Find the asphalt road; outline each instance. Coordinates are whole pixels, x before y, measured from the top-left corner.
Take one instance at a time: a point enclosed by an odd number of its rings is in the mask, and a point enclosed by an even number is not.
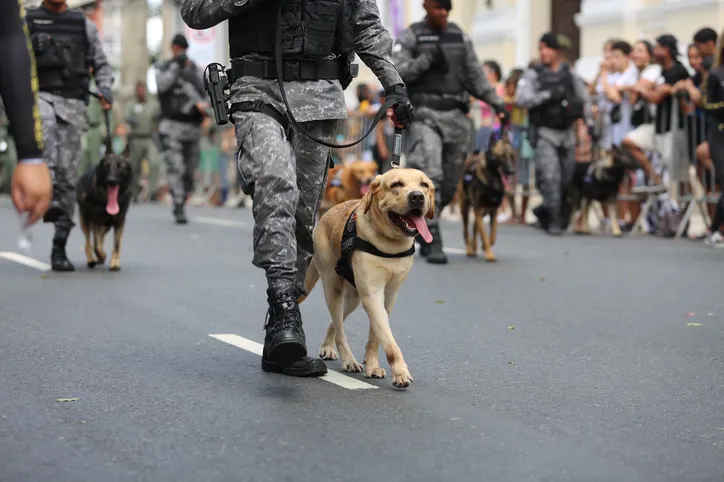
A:
[[[359,375],[339,375],[339,362],[330,362],[327,379],[294,379],[262,372],[255,342],[263,342],[265,287],[263,273],[251,265],[251,211],[191,208],[191,225],[175,226],[167,206],[132,205],[122,252],[122,272],[85,268],[80,229],[74,230],[68,250],[79,271],[69,274],[46,273],[51,234],[49,226],[34,227],[33,262],[16,256],[16,219],[5,200],[0,209],[0,359],[0,482],[41,481],[205,481],[543,481],[688,482],[724,480],[724,300],[721,285],[724,253],[694,242],[639,238],[615,239],[606,236],[549,238],[527,227],[506,227],[499,232],[498,264],[464,258],[459,226],[451,222],[443,229],[452,263],[433,267],[419,259],[402,291],[390,323],[416,381],[408,391],[393,389],[390,379],[370,381]],[[319,286],[303,306],[310,351],[316,354],[329,318]],[[362,359],[368,324],[361,309],[349,318],[346,330],[356,356]]]

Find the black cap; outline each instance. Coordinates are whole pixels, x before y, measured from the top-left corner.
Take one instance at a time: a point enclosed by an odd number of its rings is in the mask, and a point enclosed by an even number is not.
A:
[[[176,34],[173,38],[171,44],[171,45],[175,45],[180,47],[184,49],[188,49],[189,45],[187,40],[185,36],[182,34]]]
[[[440,7],[449,11],[452,10],[452,1],[450,0],[434,0],[432,1],[440,6]]]
[[[660,45],[668,49],[672,58],[676,59],[679,55],[678,46],[678,41],[675,36],[669,34],[665,34],[656,38],[656,42]]]
[[[551,32],[547,32],[542,35],[539,41],[544,44],[549,48],[557,50],[561,50],[561,46],[559,42],[557,37]]]

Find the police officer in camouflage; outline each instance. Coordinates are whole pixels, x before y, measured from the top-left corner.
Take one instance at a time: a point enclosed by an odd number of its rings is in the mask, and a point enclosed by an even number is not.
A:
[[[202,132],[201,126],[203,122],[206,110],[209,106],[203,83],[203,71],[187,57],[186,52],[189,46],[186,37],[178,33],[172,40],[173,58],[158,66],[156,74],[157,89],[161,112],[161,118],[158,128],[165,161],[168,185],[173,198],[173,214],[177,224],[184,224],[188,222],[184,209],[187,198],[194,190],[194,174],[199,162],[200,152],[199,148]]]
[[[542,227],[551,235],[561,235],[568,225],[568,219],[571,213],[566,200],[566,192],[574,173],[576,141],[575,123],[578,119],[584,118],[588,127],[593,125],[590,104],[590,100],[583,83],[570,69],[561,56],[562,47],[555,35],[546,32],[539,41],[540,62],[533,68],[527,69],[518,83],[517,92],[517,104],[529,111],[529,137],[536,152],[536,175],[540,176],[539,183],[543,202],[542,206],[534,210]]]
[[[354,51],[376,75],[395,104],[393,121],[405,127],[415,115],[401,79],[391,60],[392,37],[381,24],[376,0],[286,0],[282,2],[251,0],[182,0],[181,16],[192,29],[208,28],[228,19],[231,66],[232,115],[238,144],[237,160],[243,191],[253,197],[254,231],[254,265],[265,270],[269,308],[265,325],[266,334],[261,369],[293,376],[322,376],[328,371],[322,360],[308,357],[298,298],[305,294],[304,281],[313,248],[312,233],[331,158],[330,149],[306,137],[295,123],[291,123],[279,87],[275,61],[275,46],[282,50],[284,88],[290,109],[301,127],[312,136],[329,143],[334,140],[339,120],[348,116],[343,91],[351,80],[350,57]],[[275,45],[277,18],[281,18],[282,43]]]
[[[75,271],[73,264],[68,260],[65,249],[70,232],[75,225],[73,219],[75,209],[78,168],[82,155],[82,137],[88,126],[86,109],[89,98],[88,92],[91,68],[104,109],[111,109],[113,100],[111,90],[114,79],[112,68],[107,60],[95,25],[80,10],[68,8],[66,0],[44,0],[40,7],[27,10],[26,19],[35,55],[39,85],[39,108],[43,131],[44,155],[53,176],[53,199],[50,207],[44,217],[44,222],[53,223],[55,227],[51,257],[51,266],[54,271]]]
[[[399,34],[393,49],[393,58],[402,78],[408,87],[411,100],[416,110],[416,116],[406,140],[406,158],[408,167],[420,169],[428,175],[433,182],[436,190],[436,219],[427,221],[434,241],[428,246],[420,237],[421,248],[420,252],[430,264],[447,264],[438,223],[441,212],[451,201],[462,173],[464,157],[470,151],[473,125],[468,115],[471,95],[491,105],[504,121],[508,115],[503,103],[490,84],[476,55],[472,41],[456,24],[449,22],[447,17],[452,7],[451,0],[425,0],[423,5],[427,14],[424,20],[414,24]]]

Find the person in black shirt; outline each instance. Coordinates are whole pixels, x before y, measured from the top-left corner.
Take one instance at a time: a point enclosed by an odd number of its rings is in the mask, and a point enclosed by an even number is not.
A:
[[[9,66],[0,72],[0,92],[10,126],[10,132],[15,142],[18,156],[18,165],[14,171],[11,183],[12,199],[18,213],[29,213],[28,224],[32,224],[38,221],[48,208],[52,197],[52,183],[48,167],[42,158],[43,151],[42,134],[38,105],[37,80],[32,80],[35,76],[34,57],[27,34],[24,28],[24,11],[21,0],[0,1],[0,65]]]
[[[685,80],[690,77],[688,71],[678,59],[679,55],[676,38],[672,35],[666,34],[657,38],[654,53],[655,60],[661,66],[662,72],[656,86],[652,89],[639,88],[637,93],[647,102],[656,106],[655,121],[653,125],[644,125],[629,134],[624,143],[631,153],[643,167],[647,175],[654,185],[661,186],[661,177],[654,172],[647,158],[645,151],[657,152],[661,157],[663,164],[669,168],[673,177],[678,179],[682,177],[680,156],[675,155],[675,142],[673,138],[671,122],[674,97],[674,85],[681,80]],[[684,118],[681,107],[678,111],[678,130],[684,128]]]

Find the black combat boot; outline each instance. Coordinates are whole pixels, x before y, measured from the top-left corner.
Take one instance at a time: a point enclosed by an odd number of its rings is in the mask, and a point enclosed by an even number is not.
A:
[[[53,245],[51,255],[51,267],[53,271],[62,272],[70,272],[75,271],[75,266],[68,260],[66,253],[67,236],[60,236],[56,234],[53,240]]]
[[[417,237],[417,241],[420,245],[420,248],[419,253],[422,257],[426,258],[429,255],[430,251],[430,244],[429,244],[420,236]]]
[[[432,242],[429,246],[429,253],[426,258],[428,263],[435,264],[448,264],[448,259],[443,250],[443,247],[440,229],[438,223],[429,226],[429,230],[433,238]]]
[[[548,230],[549,222],[549,218],[548,213],[543,204],[541,204],[532,210],[533,214],[537,217],[537,222],[533,225],[537,228],[542,229],[546,231]]]
[[[267,290],[269,307],[265,328],[266,332],[262,357],[262,369],[267,372],[281,373],[292,376],[301,377],[313,377],[322,376],[327,373],[327,367],[323,360],[307,357],[306,340],[302,325],[301,315],[297,301],[298,293],[294,288],[288,288],[281,290],[271,288]]]
[[[173,215],[177,224],[187,224],[188,220],[185,214],[184,203],[174,205]]]
[[[548,217],[548,221],[547,233],[552,236],[562,236],[563,232],[560,214],[559,209],[547,210]]]

